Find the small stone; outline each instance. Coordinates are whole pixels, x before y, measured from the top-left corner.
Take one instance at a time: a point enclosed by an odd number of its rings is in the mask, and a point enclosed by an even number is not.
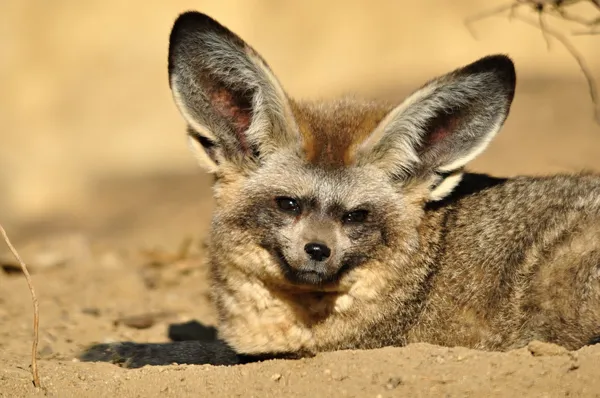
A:
[[[22,274],[22,270],[19,264],[14,263],[10,263],[6,261],[1,264],[0,263],[0,267],[5,274],[9,275],[13,275]]]
[[[577,359],[572,357],[571,360],[571,362],[568,368],[568,371],[572,371],[576,370],[580,368],[580,365]]]
[[[401,384],[402,384],[402,379],[399,377],[393,377],[389,379],[385,385],[385,388],[388,390],[392,390],[396,388]]]
[[[166,312],[159,313],[149,313],[122,317],[114,321],[115,326],[122,324],[131,328],[138,329],[146,329],[151,327],[158,322],[172,316],[173,314]]]
[[[329,369],[325,369],[324,372],[325,375],[331,375],[331,370]]]
[[[155,320],[152,316],[148,314],[143,314],[145,315],[140,315],[124,317],[119,319],[115,322],[116,325],[121,324],[132,328],[139,329],[146,329],[151,327],[155,324]]]
[[[81,310],[83,314],[84,314],[96,317],[100,316],[100,310],[97,308],[90,307],[86,307]]]
[[[50,345],[45,345],[45,346],[41,348],[39,352],[39,356],[43,358],[48,357],[53,354],[53,350]]]
[[[282,375],[278,373],[271,375],[271,380],[275,381],[279,381],[282,377]]]

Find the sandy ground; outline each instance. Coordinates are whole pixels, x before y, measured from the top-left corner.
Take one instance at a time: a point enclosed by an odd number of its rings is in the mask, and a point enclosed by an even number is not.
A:
[[[49,396],[122,396],[126,397],[179,396],[354,396],[358,397],[423,396],[600,396],[600,380],[597,376],[600,347],[587,347],[571,354],[555,346],[535,345],[507,353],[490,353],[422,344],[369,351],[335,352],[300,361],[277,360],[234,367],[191,366],[177,365],[129,370],[105,363],[81,363],[73,360],[83,347],[94,342],[130,340],[137,341],[167,341],[167,325],[195,319],[211,325],[216,319],[208,295],[202,245],[212,208],[209,178],[199,171],[188,174],[170,174],[96,181],[85,211],[60,214],[33,222],[12,223],[9,229],[23,257],[29,262],[40,301],[40,372]],[[600,129],[590,118],[588,101],[582,82],[556,80],[552,81],[520,81],[512,114],[503,130],[487,152],[472,165],[475,170],[505,175],[600,169]],[[26,283],[5,250],[0,273],[0,397],[36,396],[29,371],[32,310]]]

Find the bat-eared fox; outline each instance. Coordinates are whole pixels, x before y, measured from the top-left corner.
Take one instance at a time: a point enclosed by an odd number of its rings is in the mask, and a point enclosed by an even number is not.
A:
[[[334,350],[401,346],[417,342],[499,351],[516,349],[536,339],[574,349],[597,341],[600,334],[600,177],[591,173],[540,177],[497,178],[468,172],[463,168],[486,148],[506,120],[515,93],[516,75],[512,60],[504,55],[490,55],[428,82],[399,104],[346,98],[334,101],[306,102],[291,98],[262,57],[238,36],[205,14],[189,12],[178,16],[171,33],[168,60],[169,82],[176,105],[187,124],[190,146],[201,165],[214,176],[213,192],[215,203],[208,246],[211,275],[211,290],[218,313],[218,339],[211,341],[178,341],[162,344],[119,343],[94,345],[81,356],[84,361],[110,361],[132,367],[148,364],[235,364],[267,358],[296,358]]]

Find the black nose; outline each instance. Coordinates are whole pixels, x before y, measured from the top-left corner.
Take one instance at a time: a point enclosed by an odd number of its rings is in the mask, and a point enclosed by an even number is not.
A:
[[[330,248],[323,244],[317,243],[307,243],[304,248],[305,252],[309,255],[312,260],[318,261],[322,261],[326,259],[330,256],[331,252]]]

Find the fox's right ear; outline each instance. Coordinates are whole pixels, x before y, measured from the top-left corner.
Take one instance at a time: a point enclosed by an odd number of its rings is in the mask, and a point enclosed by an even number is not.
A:
[[[462,168],[482,152],[502,126],[509,112],[515,91],[516,77],[514,65],[511,59],[504,55],[491,55],[432,80],[410,96],[390,113],[358,148],[356,157],[359,164],[371,164],[383,169],[394,177],[421,176],[440,176],[433,186],[430,198],[437,201],[448,194],[460,180]]]
[[[262,58],[238,36],[208,16],[195,12],[187,12],[178,17],[171,31],[169,47],[169,81],[176,105],[188,124],[190,141],[193,150],[202,165],[213,173],[224,163],[247,168],[259,164],[261,159],[276,149],[284,146],[297,144],[300,140],[287,97],[282,88]]]

